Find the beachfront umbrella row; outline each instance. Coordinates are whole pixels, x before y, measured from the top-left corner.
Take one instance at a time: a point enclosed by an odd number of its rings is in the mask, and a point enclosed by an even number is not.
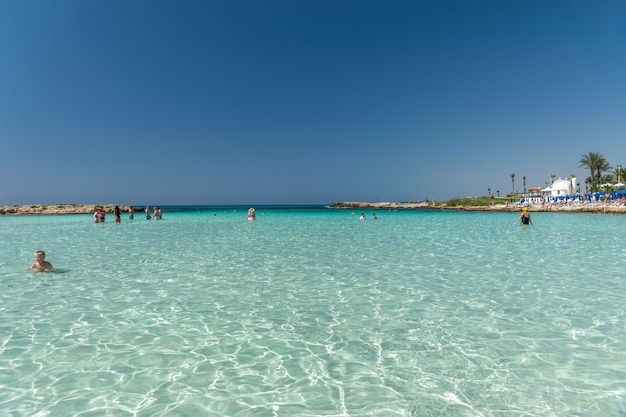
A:
[[[610,187],[616,187],[614,188],[624,187],[625,185],[626,184],[619,182],[621,183],[611,184],[609,183],[601,184],[600,187],[605,187],[603,188]]]

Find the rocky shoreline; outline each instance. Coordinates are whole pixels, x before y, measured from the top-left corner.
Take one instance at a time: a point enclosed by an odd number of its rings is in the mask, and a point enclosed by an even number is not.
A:
[[[50,204],[48,205],[36,204],[34,205],[9,205],[0,207],[0,215],[52,215],[75,214],[93,214],[96,209],[103,208],[106,213],[113,213],[116,204],[92,204],[88,205],[76,204]],[[117,205],[122,212],[127,212],[130,206],[124,205]],[[143,210],[143,208],[139,209],[135,208],[135,211]]]
[[[468,211],[495,212],[520,212],[520,206],[515,205],[497,204],[486,206],[447,206],[446,202],[397,203],[391,202],[379,202],[375,203],[361,202],[336,202],[330,205],[331,208],[353,209],[386,210],[445,210]],[[603,205],[587,206],[584,205],[574,206],[547,205],[542,207],[532,206],[528,207],[529,211],[534,212],[577,212],[596,213],[619,214],[626,214],[626,206]]]
[[[331,208],[344,209],[377,210],[445,210],[468,211],[497,212],[520,212],[520,207],[516,205],[495,204],[488,206],[447,206],[445,202],[423,202],[415,203],[379,202],[375,203],[363,202],[335,202],[330,205]],[[116,204],[50,204],[46,205],[36,204],[34,205],[8,205],[0,207],[0,215],[52,215],[75,214],[91,214],[98,208],[104,208],[105,212],[112,213]],[[542,207],[529,207],[529,211],[536,212],[575,212],[621,214],[626,214],[626,206],[605,206],[601,205],[591,206],[566,206],[551,205]],[[130,206],[126,205],[118,205],[123,213],[127,213]],[[135,212],[143,212],[144,207],[135,207]]]

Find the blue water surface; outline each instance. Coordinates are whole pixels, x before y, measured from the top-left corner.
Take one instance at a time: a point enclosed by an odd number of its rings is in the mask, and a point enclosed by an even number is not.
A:
[[[257,221],[246,221],[247,207],[165,207],[163,221],[123,217],[121,223],[94,224],[90,215],[0,216],[0,415],[17,416],[521,416],[626,416],[625,216],[572,213],[533,213],[533,226],[516,225],[517,214],[437,211],[377,211],[378,221],[371,220],[372,210],[365,211],[367,221],[358,220],[360,212],[316,207],[257,207]],[[58,272],[24,272],[41,248]]]

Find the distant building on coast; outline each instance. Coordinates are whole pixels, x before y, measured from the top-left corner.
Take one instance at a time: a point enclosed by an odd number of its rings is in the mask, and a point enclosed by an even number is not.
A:
[[[549,186],[541,190],[543,196],[565,196],[574,195],[576,190],[576,178],[574,177],[570,179],[559,179],[554,181],[551,186]]]

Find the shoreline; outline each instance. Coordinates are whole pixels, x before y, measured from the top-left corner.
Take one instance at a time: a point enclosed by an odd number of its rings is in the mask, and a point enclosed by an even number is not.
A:
[[[413,203],[379,202],[375,203],[365,202],[335,202],[327,206],[333,209],[391,210],[439,210],[462,211],[499,212],[519,212],[522,207],[515,204],[497,204],[486,206],[469,206],[465,205],[447,206],[446,202],[427,202]],[[0,215],[48,215],[83,214],[92,214],[98,208],[103,207],[107,213],[112,213],[116,204],[33,204],[29,205],[8,205],[0,207]],[[530,212],[560,212],[614,214],[626,214],[626,206],[604,205],[584,206],[586,205],[570,206],[549,205],[544,207],[528,206]],[[127,213],[130,205],[118,205],[123,213]],[[135,207],[135,212],[143,212],[144,208]]]
[[[126,205],[112,204],[32,204],[30,205],[8,205],[0,207],[0,215],[53,215],[76,214],[93,214],[96,209],[102,207],[108,213],[113,213],[115,207],[118,206],[122,213],[127,213],[130,206]],[[135,212],[139,211],[138,207],[135,207]],[[143,207],[141,210],[143,213]]]
[[[522,206],[515,204],[497,204],[486,206],[469,206],[465,205],[453,206],[447,206],[446,202],[397,203],[391,202],[380,202],[376,203],[360,202],[336,202],[330,205],[331,208],[348,209],[406,210],[439,210],[462,211],[499,212],[520,212]],[[604,205],[584,206],[586,205],[571,206],[549,205],[544,207],[528,206],[529,212],[564,212],[614,214],[626,214],[626,206]]]

